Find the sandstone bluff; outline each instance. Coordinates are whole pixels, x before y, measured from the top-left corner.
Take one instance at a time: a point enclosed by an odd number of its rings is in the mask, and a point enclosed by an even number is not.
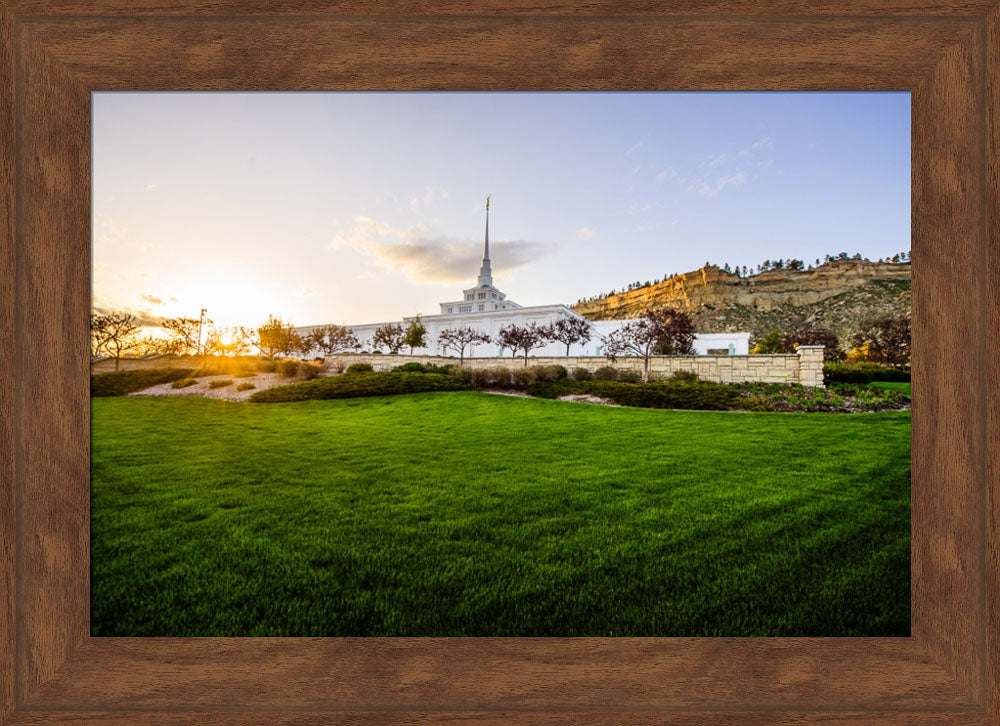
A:
[[[830,261],[811,270],[770,270],[746,277],[731,274],[714,265],[678,275],[656,284],[575,305],[574,310],[591,320],[619,319],[639,317],[651,306],[668,305],[687,310],[700,333],[723,333],[749,330],[756,338],[776,329],[782,332],[802,328],[827,329],[836,334],[845,348],[863,318],[872,316],[910,315],[911,264],[884,263],[850,259]]]

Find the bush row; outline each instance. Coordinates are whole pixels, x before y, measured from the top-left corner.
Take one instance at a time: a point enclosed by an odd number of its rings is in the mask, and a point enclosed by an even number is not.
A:
[[[441,391],[463,390],[468,387],[455,377],[438,374],[395,372],[360,372],[349,375],[326,377],[258,391],[251,395],[250,400],[254,402],[268,403],[322,399],[335,399]]]
[[[425,364],[417,362],[410,362],[394,367],[391,371],[398,372],[425,373],[433,373],[448,374],[455,368],[454,364],[438,365],[429,363]]]
[[[877,363],[871,363],[865,362],[855,363],[829,362],[824,364],[824,380],[827,385],[834,383],[848,383],[863,384],[875,381],[898,382],[910,382],[911,378],[909,369],[900,369],[888,367]]]
[[[146,369],[103,373],[92,375],[90,387],[91,396],[96,397],[121,396],[156,385],[176,381],[190,376],[194,370],[189,368],[166,368],[164,369]]]
[[[539,382],[527,390],[530,395],[545,398],[556,398],[567,395],[584,394],[611,400],[620,405],[635,407],[708,410],[727,410],[738,407],[739,392],[731,386],[712,382],[696,380],[677,380],[642,383],[630,383],[619,381],[578,381],[567,379],[556,382]]]

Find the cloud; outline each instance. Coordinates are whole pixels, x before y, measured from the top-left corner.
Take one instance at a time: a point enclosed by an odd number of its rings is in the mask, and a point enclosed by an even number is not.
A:
[[[706,162],[707,166],[712,167],[718,167],[726,163],[729,157],[727,153],[723,152],[718,154],[709,156]]]
[[[146,294],[141,295],[141,299],[152,304],[157,305],[163,305],[165,301],[152,295]]]
[[[156,184],[152,183],[146,183],[145,186],[146,191],[150,191],[150,192],[154,191],[158,188]]]
[[[355,226],[345,233],[338,233],[331,244],[335,248],[349,248],[371,257],[383,268],[396,271],[402,270],[419,282],[473,282],[482,261],[483,241],[458,239],[441,236],[431,236],[424,225],[403,229],[362,216],[355,219]],[[559,247],[551,243],[523,240],[490,240],[491,264],[493,272],[500,275],[551,254]]]
[[[597,236],[597,232],[591,228],[585,226],[578,228],[575,232],[575,236],[579,239],[591,239]]]
[[[668,166],[657,174],[656,177],[659,180],[672,179],[670,180],[679,179],[679,175],[677,171],[672,166]]]
[[[410,211],[416,212],[423,207],[427,207],[438,201],[448,200],[449,192],[445,189],[436,185],[425,185],[422,195],[411,197],[409,204]]]
[[[92,311],[100,315],[112,313],[124,312],[129,313],[135,316],[139,325],[145,327],[150,327],[161,326],[166,317],[156,315],[148,310],[139,310],[128,307],[120,308],[112,308],[95,302],[92,307]]]
[[[772,166],[773,158],[766,156],[766,152],[773,150],[774,144],[771,136],[765,136],[747,145],[733,155],[723,152],[707,156],[700,164],[700,173],[689,181],[688,188],[710,198],[717,196],[723,190],[744,185],[750,178],[757,178],[756,170],[766,169]]]
[[[624,156],[629,156],[638,151],[644,146],[644,140],[640,140],[634,144],[627,150],[625,152]]]
[[[739,186],[745,183],[747,179],[746,174],[742,171],[727,173],[710,181],[703,178],[698,180],[693,184],[693,188],[703,195],[710,198],[715,196],[724,189],[731,186]]]

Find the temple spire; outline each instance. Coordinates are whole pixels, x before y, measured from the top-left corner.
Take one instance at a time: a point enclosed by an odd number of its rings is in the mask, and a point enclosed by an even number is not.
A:
[[[486,199],[486,220],[484,246],[484,255],[478,279],[478,286],[491,286],[493,285],[489,252],[489,231],[488,227],[489,215],[489,208],[490,194]]]

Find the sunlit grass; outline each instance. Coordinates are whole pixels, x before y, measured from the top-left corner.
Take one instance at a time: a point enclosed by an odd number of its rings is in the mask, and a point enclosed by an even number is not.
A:
[[[907,635],[909,631],[909,412],[852,415],[689,412],[618,408],[462,392],[264,405],[186,398],[94,398],[92,460],[92,631],[94,635],[637,635]]]

